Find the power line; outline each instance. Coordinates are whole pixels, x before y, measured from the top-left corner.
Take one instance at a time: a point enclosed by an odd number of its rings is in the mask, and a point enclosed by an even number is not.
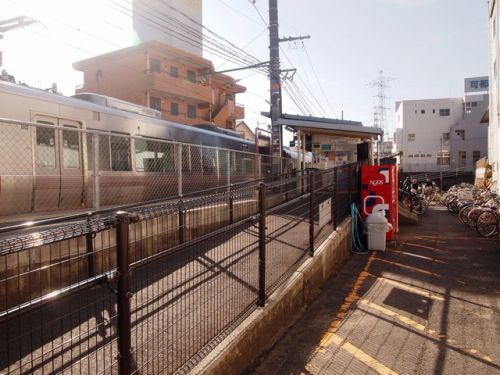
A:
[[[311,69],[315,77],[318,87],[319,87],[322,94],[333,115],[335,112],[332,106],[331,107],[331,102],[329,101],[327,96],[319,79],[313,64],[307,49],[306,48],[304,43],[302,43],[302,46],[306,54],[307,59],[311,67]]]

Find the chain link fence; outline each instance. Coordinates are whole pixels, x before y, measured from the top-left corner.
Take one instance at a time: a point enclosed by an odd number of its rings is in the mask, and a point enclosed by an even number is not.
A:
[[[297,169],[297,160],[271,157],[243,151],[180,143],[142,137],[135,137],[115,132],[105,132],[79,129],[79,123],[55,123],[54,119],[41,120],[36,123],[28,123],[10,120],[0,120],[0,146],[2,150],[0,157],[0,221],[5,222],[14,222],[64,210],[96,209],[135,203],[153,202],[164,199],[271,176],[272,164],[281,165],[284,173]]]

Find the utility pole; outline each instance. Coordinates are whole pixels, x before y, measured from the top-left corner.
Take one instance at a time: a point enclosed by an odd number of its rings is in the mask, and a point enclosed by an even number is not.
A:
[[[270,106],[271,124],[273,165],[272,174],[281,174],[281,163],[278,158],[282,156],[283,144],[283,138],[282,127],[277,124],[282,112],[281,77],[279,46],[279,42],[287,42],[297,40],[307,39],[311,36],[289,37],[281,39],[279,37],[278,10],[278,0],[269,0],[269,21],[270,49]]]

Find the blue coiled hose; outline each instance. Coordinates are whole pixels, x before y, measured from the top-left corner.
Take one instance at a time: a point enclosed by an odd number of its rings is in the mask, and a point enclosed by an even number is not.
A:
[[[358,225],[358,218],[362,223],[362,219],[358,209],[355,203],[352,203],[351,206],[351,251],[357,254],[368,254],[368,249],[365,248],[361,241]]]

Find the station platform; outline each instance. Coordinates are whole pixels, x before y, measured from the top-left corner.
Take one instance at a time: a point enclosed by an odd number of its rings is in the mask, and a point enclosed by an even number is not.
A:
[[[352,255],[340,273],[325,284],[320,295],[307,309],[305,313],[250,373],[254,375],[288,374],[500,374],[500,243],[498,238],[490,239],[483,238],[462,224],[457,216],[439,207],[431,207],[418,226],[401,226],[397,241],[383,252],[371,252],[366,255]]]

